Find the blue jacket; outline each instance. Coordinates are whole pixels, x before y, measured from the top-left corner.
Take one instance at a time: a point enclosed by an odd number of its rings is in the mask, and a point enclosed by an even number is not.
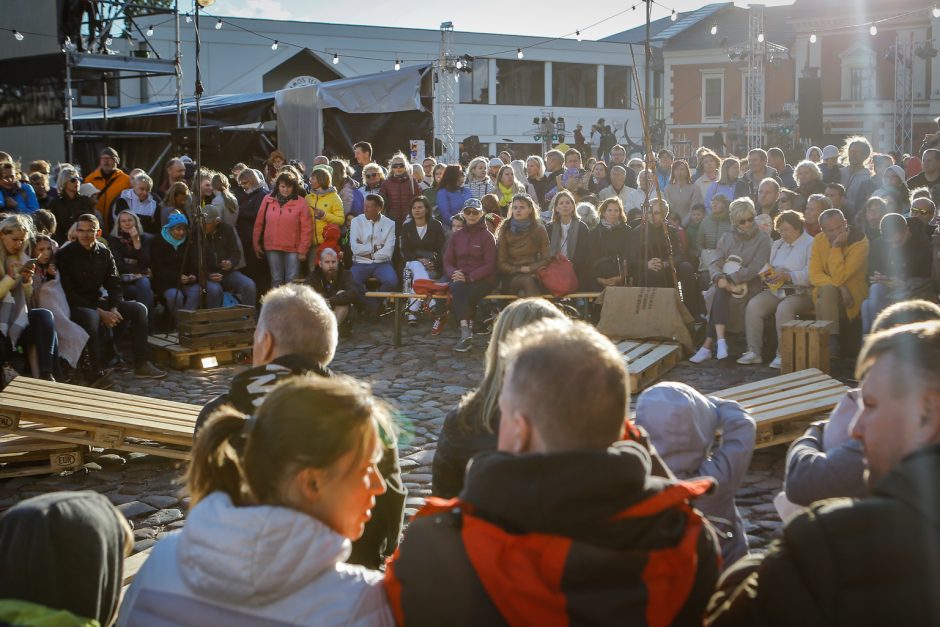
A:
[[[449,228],[452,218],[461,212],[465,201],[471,198],[471,193],[468,187],[461,187],[458,191],[454,192],[442,188],[438,191],[437,196],[438,209],[440,214],[442,223]]]
[[[31,214],[35,212],[39,209],[39,204],[34,190],[30,184],[26,183],[18,183],[16,188],[11,191],[1,188],[0,189],[0,210],[6,209],[6,200],[8,197],[13,199],[18,205],[15,210],[16,213],[27,214]]]

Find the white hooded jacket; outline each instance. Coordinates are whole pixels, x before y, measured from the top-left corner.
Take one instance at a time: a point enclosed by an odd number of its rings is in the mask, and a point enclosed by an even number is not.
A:
[[[394,625],[382,583],[382,573],[343,563],[350,553],[351,542],[312,517],[289,508],[268,506],[235,507],[226,493],[214,492],[194,507],[183,529],[159,542],[137,575],[122,604],[117,624],[150,627],[176,625],[223,625],[237,627],[252,625],[298,625],[374,627]]]
[[[734,497],[750,463],[755,443],[755,421],[737,402],[704,396],[688,385],[664,381],[642,392],[637,402],[635,423],[647,431],[652,443],[669,469],[680,479],[707,476],[717,480],[713,491],[696,499],[693,504],[714,524],[719,533],[724,569],[748,553],[747,539],[742,519],[734,503]]]

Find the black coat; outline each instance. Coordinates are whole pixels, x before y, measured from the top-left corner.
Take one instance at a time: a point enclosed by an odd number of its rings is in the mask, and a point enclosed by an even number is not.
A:
[[[352,274],[339,263],[337,275],[331,281],[326,278],[320,265],[316,266],[314,270],[307,275],[306,283],[326,299],[331,307],[352,305],[357,298],[358,293],[352,280]]]
[[[155,212],[149,216],[134,213],[139,219],[145,232],[152,235],[158,235],[162,226],[160,223],[160,213],[159,209],[160,201],[155,195],[152,195],[156,203]],[[129,204],[126,199],[119,196],[112,204],[111,211],[112,218],[111,224],[115,223],[117,219],[117,215],[122,211],[128,210],[133,212],[130,208]]]
[[[631,233],[629,270],[635,286],[646,287],[675,287],[672,277],[672,264],[676,265],[682,261],[681,252],[681,244],[678,230],[673,226],[667,224],[668,241],[661,225],[645,224],[638,223]],[[648,269],[648,261],[654,258],[660,258],[666,265],[662,272],[654,272]]]
[[[221,268],[221,262],[227,260],[232,262],[232,269],[237,268],[242,262],[241,250],[238,244],[238,237],[233,226],[226,223],[219,222],[214,233],[206,236],[206,246],[205,250],[206,268],[209,273],[225,271]]]
[[[625,224],[618,224],[608,229],[599,223],[591,233],[592,247],[594,258],[592,265],[592,275],[597,278],[610,278],[618,275],[618,268],[624,262],[629,262],[631,238],[631,227]]]
[[[497,435],[482,428],[468,429],[462,428],[458,420],[461,406],[447,414],[440,434],[432,464],[432,495],[443,498],[452,498],[458,496],[463,488],[467,464],[472,457],[481,452],[495,450],[497,445]]]
[[[123,293],[120,279],[112,252],[105,246],[96,240],[88,251],[76,241],[60,248],[56,255],[56,266],[70,307],[81,307],[95,309],[99,306],[101,287],[107,291],[107,306],[110,310],[123,302]]]
[[[48,208],[56,217],[57,226],[54,238],[61,245],[68,241],[67,236],[69,230],[80,215],[85,214],[95,215],[95,205],[89,198],[78,194],[73,198],[69,198],[63,193],[53,200]]]
[[[406,262],[422,259],[429,259],[433,261],[438,272],[442,270],[442,260],[443,250],[446,240],[442,224],[437,219],[429,218],[427,224],[427,229],[423,238],[419,236],[414,221],[410,221],[400,226],[400,242],[402,259]]]
[[[254,225],[263,200],[266,195],[264,189],[260,187],[238,199],[239,200],[239,207],[235,227],[244,250],[249,252],[245,254],[253,254],[254,248],[252,241]]]
[[[145,274],[151,268],[150,251],[153,237],[146,233],[140,233],[141,249],[135,249],[129,239],[123,239],[119,236],[109,235],[107,240],[115,260],[116,266],[119,274]]]
[[[577,241],[573,258],[569,257],[579,281],[579,291],[593,289],[594,283],[591,274],[591,269],[594,259],[593,244],[590,231],[586,224],[576,217],[572,223],[572,228],[578,229]],[[555,223],[552,222],[546,225],[550,240],[550,250],[555,250],[560,233],[556,236]]]
[[[178,286],[181,274],[196,275],[195,264],[189,259],[187,241],[175,249],[161,236],[154,238],[151,247],[151,256],[153,287],[155,293],[162,294],[167,290]]]

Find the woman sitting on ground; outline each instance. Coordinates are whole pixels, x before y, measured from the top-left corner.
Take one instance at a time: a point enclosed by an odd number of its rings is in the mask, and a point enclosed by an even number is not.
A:
[[[377,497],[387,490],[377,465],[383,451],[379,433],[390,434],[388,414],[365,385],[347,377],[307,375],[288,379],[269,393],[255,415],[245,416],[228,407],[214,414],[197,436],[186,481],[192,504],[185,528],[158,542],[124,598],[117,625],[162,624],[170,625],[247,624],[386,626],[394,625],[379,572],[343,563],[350,554],[350,543],[361,536]]]
[[[592,264],[592,274],[598,290],[603,291],[606,287],[623,286],[627,285],[631,234],[631,227],[627,226],[625,213],[619,197],[612,197],[602,202],[599,208],[600,220],[598,225],[591,233],[591,247],[596,258]]]
[[[154,294],[150,280],[151,272],[151,263],[150,256],[152,236],[144,232],[138,215],[129,210],[123,210],[117,214],[111,234],[107,237],[109,247],[115,260],[118,273],[121,277],[123,294],[126,300],[135,300],[146,306],[149,312],[153,312]]]
[[[543,319],[564,318],[560,310],[544,299],[529,298],[512,302],[499,315],[492,332],[492,336],[486,351],[484,377],[479,387],[462,398],[457,407],[446,416],[432,463],[432,495],[444,498],[454,498],[462,491],[467,462],[478,453],[496,448],[500,417],[498,400],[503,381],[504,365],[498,349],[513,331]]]
[[[766,289],[749,300],[745,313],[747,350],[736,362],[740,364],[762,364],[762,355],[765,318],[772,316],[775,322],[778,348],[776,357],[768,366],[779,369],[781,364],[780,349],[780,337],[783,324],[794,320],[799,312],[813,310],[812,291],[809,279],[809,261],[814,239],[804,231],[804,217],[794,211],[787,210],[777,216],[775,226],[781,237],[771,247],[768,272],[762,274]]]
[[[746,293],[758,293],[761,288],[760,272],[769,259],[771,244],[770,236],[759,229],[755,222],[756,210],[750,198],[744,197],[732,202],[729,211],[733,227],[732,231],[722,236],[718,243],[717,252],[709,267],[712,286],[710,290],[712,297],[708,315],[707,337],[702,347],[689,359],[693,363],[699,363],[712,358],[712,346],[717,343],[717,360],[728,358],[728,350],[725,333],[730,314],[732,292],[741,293],[746,286]],[[738,269],[726,272],[725,266],[732,256],[738,260]]]
[[[511,218],[506,220],[500,225],[497,236],[498,268],[502,277],[501,292],[525,297],[530,296],[538,296],[543,290],[537,275],[538,270],[549,263],[549,238],[545,228],[538,219],[538,213],[534,200],[527,194],[518,194],[511,200]]]
[[[445,242],[444,228],[439,221],[431,217],[431,205],[425,196],[419,195],[413,199],[410,212],[411,220],[405,222],[401,229],[400,245],[402,258],[406,269],[412,272],[412,287],[415,280],[439,279],[442,274],[443,251]],[[422,301],[415,299],[409,303],[406,319],[409,325],[415,326],[418,321],[417,315]]]

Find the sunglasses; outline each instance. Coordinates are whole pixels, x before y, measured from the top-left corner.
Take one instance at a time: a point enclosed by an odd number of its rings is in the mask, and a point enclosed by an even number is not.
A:
[[[374,172],[371,174],[366,174],[366,178],[369,179],[373,179],[378,177],[379,176],[378,173]]]
[[[751,223],[752,223],[756,220],[752,217],[748,218],[745,218],[738,221],[737,224],[742,226]]]
[[[80,182],[81,180],[81,178],[76,176],[74,176],[67,179],[71,182]]]
[[[932,215],[933,211],[916,208],[913,208],[910,210],[912,214],[928,215]]]
[[[483,212],[479,209],[471,208],[466,208],[462,211],[464,215],[476,215],[481,213]]]
[[[396,163],[397,164],[393,164],[390,166],[394,169],[401,169],[405,168],[404,164]]]

